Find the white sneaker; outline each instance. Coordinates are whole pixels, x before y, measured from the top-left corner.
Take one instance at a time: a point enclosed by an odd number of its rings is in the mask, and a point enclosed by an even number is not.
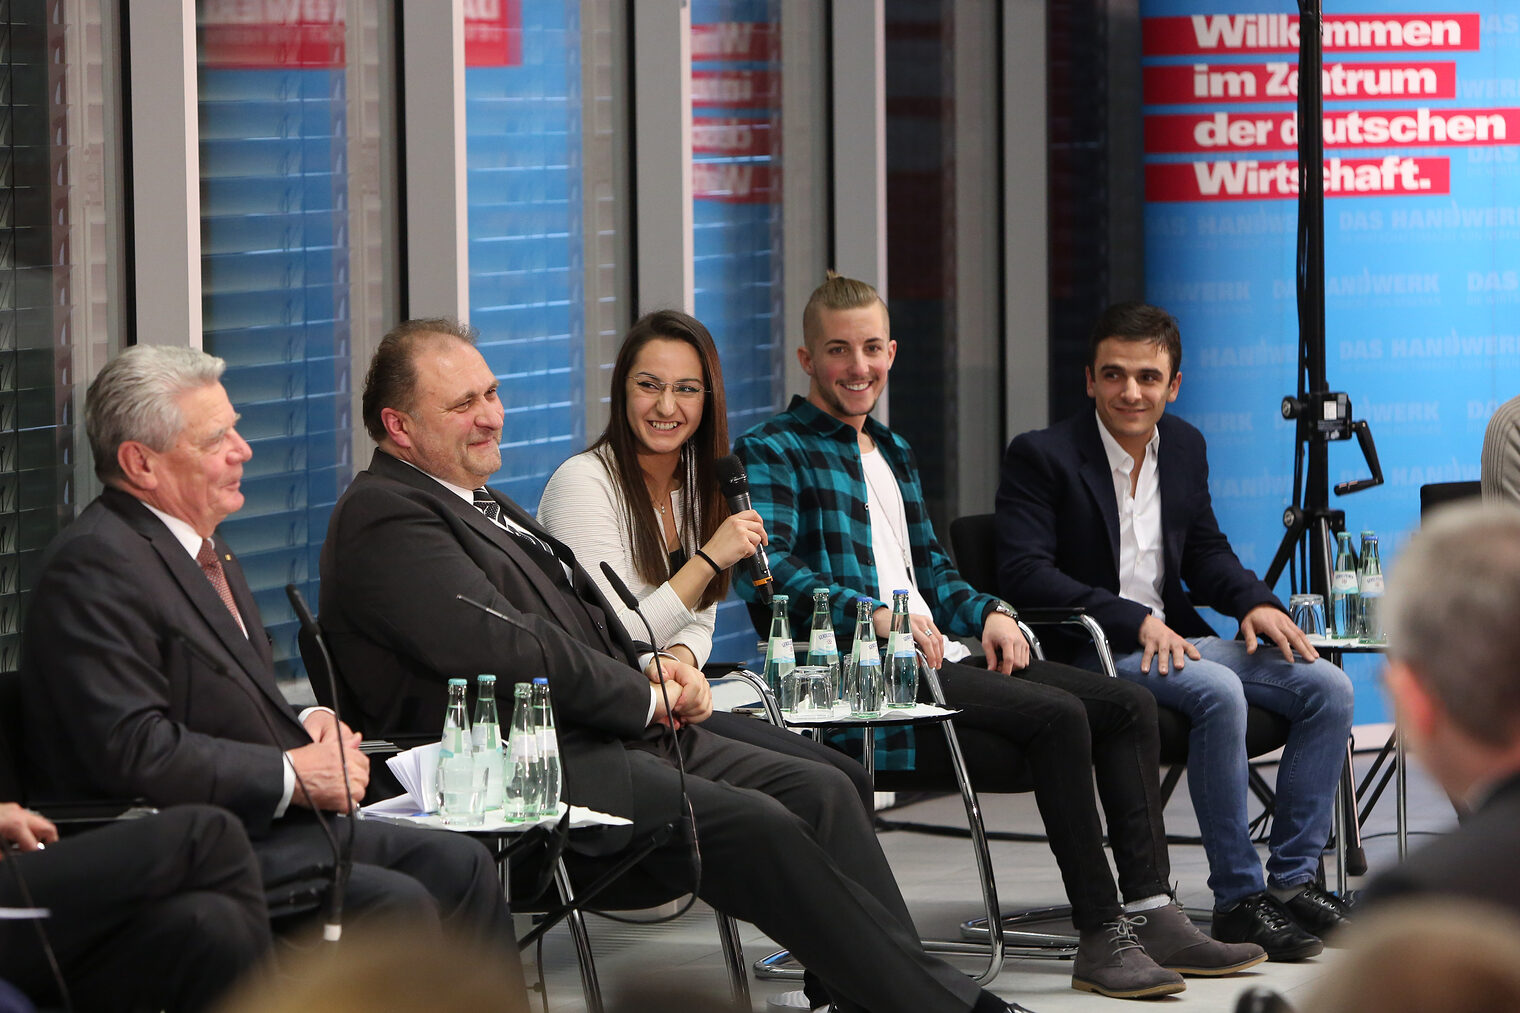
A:
[[[810,1003],[803,990],[799,989],[770,996],[767,1000],[766,1006],[767,1010],[788,1011],[800,1010],[807,1011],[828,1011],[828,1005],[814,1007]]]

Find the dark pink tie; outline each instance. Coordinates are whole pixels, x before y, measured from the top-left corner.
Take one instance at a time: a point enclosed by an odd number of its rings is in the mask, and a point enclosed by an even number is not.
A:
[[[213,543],[210,539],[204,539],[196,559],[206,576],[237,623],[246,632],[225,574],[221,561],[218,556]]]

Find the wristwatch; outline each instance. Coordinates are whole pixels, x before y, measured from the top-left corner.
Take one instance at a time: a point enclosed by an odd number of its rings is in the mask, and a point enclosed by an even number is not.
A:
[[[1005,601],[998,598],[990,611],[1004,615],[1016,621],[1018,620],[1018,614],[1014,608]]]

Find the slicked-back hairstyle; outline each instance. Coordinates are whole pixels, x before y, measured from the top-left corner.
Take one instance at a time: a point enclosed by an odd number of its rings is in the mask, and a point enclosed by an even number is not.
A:
[[[1171,369],[1168,379],[1176,375],[1180,367],[1182,355],[1180,332],[1176,319],[1164,309],[1136,301],[1114,303],[1101,313],[1090,332],[1088,366],[1096,373],[1098,345],[1103,341],[1111,337],[1126,341],[1147,342],[1164,349],[1170,357]]]
[[[85,424],[97,476],[108,485],[123,477],[118,460],[118,450],[124,442],[139,442],[159,453],[171,448],[185,424],[178,400],[182,394],[219,382],[226,361],[199,350],[181,346],[135,345],[121,352],[100,371],[86,391]]]
[[[366,375],[362,399],[362,417],[367,432],[377,444],[383,442],[387,434],[380,414],[386,408],[411,413],[415,401],[417,378],[415,366],[416,350],[439,337],[455,339],[474,346],[478,334],[474,328],[453,318],[428,318],[403,321],[384,336],[377,347]]]
[[[1389,655],[1409,665],[1424,688],[1443,705],[1453,721],[1473,738],[1494,747],[1520,740],[1520,507],[1506,504],[1459,504],[1430,513],[1400,553],[1390,571],[1383,612]]]
[[[652,585],[662,585],[671,575],[664,534],[655,522],[648,491],[636,456],[640,445],[627,419],[628,389],[633,364],[640,350],[652,340],[661,339],[683,342],[694,348],[702,365],[702,383],[706,389],[701,420],[692,436],[683,443],[677,473],[684,487],[683,515],[675,520],[687,552],[706,543],[730,514],[716,475],[716,461],[730,453],[724,385],[717,349],[708,329],[692,316],[676,310],[658,310],[642,316],[626,333],[616,360],[611,381],[610,416],[606,429],[591,447],[609,467],[623,514],[622,527],[632,532],[633,557],[641,579]],[[726,597],[731,575],[726,571],[715,575],[706,585],[697,607],[703,610]]]
[[[874,304],[881,305],[885,336],[890,337],[890,319],[885,304],[874,287],[866,282],[842,276],[830,269],[826,274],[826,280],[813,291],[803,311],[803,333],[805,346],[811,351],[822,334],[822,312],[828,311],[850,310],[869,306]]]

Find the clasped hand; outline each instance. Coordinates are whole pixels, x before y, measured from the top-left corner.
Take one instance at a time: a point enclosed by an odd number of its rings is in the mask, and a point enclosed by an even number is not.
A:
[[[677,728],[686,723],[696,724],[706,720],[712,713],[711,691],[707,679],[700,669],[686,663],[662,657],[659,661],[666,682],[662,692],[658,686],[659,676],[654,659],[644,671],[651,683],[656,684],[654,716],[652,722]]]
[[[318,710],[308,715],[304,723],[313,740],[311,744],[290,750],[285,754],[298,776],[291,802],[305,807],[340,812],[351,812],[364,796],[369,777],[369,759],[359,748],[361,735],[336,719],[330,711]],[[345,790],[343,770],[337,747],[340,743],[346,761],[349,790]]]

